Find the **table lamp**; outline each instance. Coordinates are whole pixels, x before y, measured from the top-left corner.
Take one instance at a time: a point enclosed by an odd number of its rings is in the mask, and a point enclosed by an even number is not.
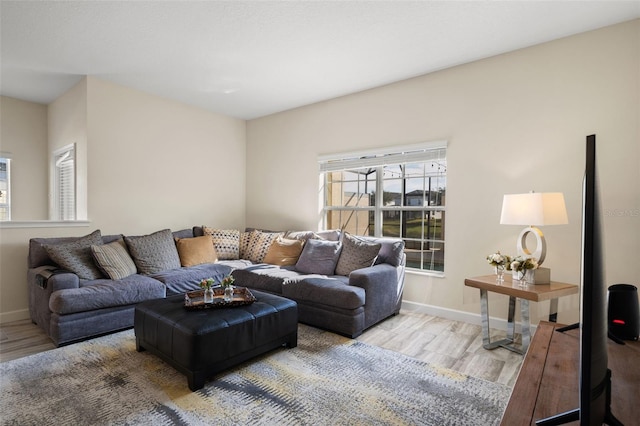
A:
[[[534,272],[535,284],[544,284],[550,282],[550,270],[546,268],[540,268],[546,256],[546,241],[542,232],[537,226],[567,224],[568,220],[563,193],[537,193],[533,192],[522,194],[504,194],[500,223],[510,225],[527,225],[519,234],[517,242],[517,255],[536,258],[539,266]],[[536,249],[533,253],[527,248],[526,241],[527,237],[530,233],[535,236],[537,245]]]

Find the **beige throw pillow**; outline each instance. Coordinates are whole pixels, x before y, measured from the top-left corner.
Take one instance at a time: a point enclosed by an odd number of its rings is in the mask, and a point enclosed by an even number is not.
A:
[[[295,265],[303,249],[304,243],[302,240],[288,239],[282,237],[278,237],[270,246],[263,260],[264,263],[282,266],[291,265]]]
[[[180,259],[181,265],[184,267],[193,266],[208,263],[214,263],[218,261],[218,256],[214,247],[211,237],[205,235],[200,237],[176,239],[176,245]]]

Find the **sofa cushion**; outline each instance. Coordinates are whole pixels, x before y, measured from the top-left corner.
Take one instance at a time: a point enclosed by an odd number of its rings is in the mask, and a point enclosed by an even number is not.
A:
[[[91,250],[94,258],[97,264],[102,271],[113,280],[118,280],[127,277],[136,273],[137,269],[135,264],[128,252],[124,239],[120,238],[117,240],[108,244],[96,245],[92,245]]]
[[[304,240],[289,239],[281,237],[278,237],[270,246],[263,260],[265,263],[282,266],[291,265],[295,265],[299,258],[304,246]]]
[[[240,231],[236,230],[226,230],[207,227],[203,227],[204,235],[208,235],[212,240],[214,246],[219,260],[232,260],[239,259],[240,239]]]
[[[147,300],[165,297],[165,288],[163,284],[149,277],[136,274],[117,281],[104,279],[92,281],[87,285],[77,288],[54,291],[49,300],[49,307],[52,312],[62,315],[133,304]]]
[[[168,228],[148,235],[140,236],[126,236],[125,240],[139,273],[149,275],[163,271],[178,268],[180,267],[180,259],[174,241],[172,233]]]
[[[213,278],[216,283],[219,283],[223,278],[231,273],[232,267],[219,263],[206,263],[186,268],[181,268],[163,271],[152,275],[153,278],[163,283],[166,287],[166,291],[167,295],[179,294],[183,294],[188,291],[200,290],[199,283],[204,279]]]
[[[336,241],[332,241],[309,239],[305,244],[302,252],[294,268],[300,272],[313,274],[330,275],[334,274],[336,265],[340,254],[341,246],[340,242]]]
[[[60,267],[76,274],[79,278],[84,279],[91,280],[103,277],[93,258],[91,250],[91,245],[102,245],[102,240],[100,230],[96,230],[90,234],[72,241],[58,244],[45,244],[44,247],[51,259]]]
[[[367,241],[363,239],[345,232],[342,241],[342,248],[339,259],[336,266],[336,274],[341,275],[348,276],[351,272],[355,270],[372,266],[377,257],[381,247],[380,243]]]
[[[307,303],[325,305],[350,310],[359,308],[365,304],[365,289],[349,285],[340,279],[330,278],[315,278],[306,278],[298,282],[292,283],[283,286],[282,295],[288,298],[295,300],[299,303]]]
[[[181,264],[184,267],[193,266],[205,263],[214,263],[219,259],[212,243],[212,239],[208,236],[199,236],[201,237],[187,238],[180,238],[176,239],[176,246],[179,256]]]
[[[258,230],[252,230],[248,246],[244,257],[254,263],[262,263],[271,245],[276,239],[282,235],[282,233],[266,232]]]

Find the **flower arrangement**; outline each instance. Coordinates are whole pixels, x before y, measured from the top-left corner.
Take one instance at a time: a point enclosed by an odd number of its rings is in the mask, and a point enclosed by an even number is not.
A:
[[[203,279],[199,284],[202,289],[209,290],[215,285],[215,280],[212,278],[206,278],[208,279]]]
[[[230,287],[234,284],[235,280],[233,276],[231,275],[226,275],[228,276],[224,277],[220,283],[220,285],[224,288]]]
[[[507,270],[511,270],[519,272],[525,272],[530,269],[537,269],[539,265],[537,259],[530,257],[516,256],[510,263]]]
[[[500,251],[497,252],[492,254],[491,254],[486,257],[486,259],[489,263],[490,264],[495,267],[501,266],[503,267],[509,265],[511,262],[511,257],[508,255],[504,255],[500,253]]]

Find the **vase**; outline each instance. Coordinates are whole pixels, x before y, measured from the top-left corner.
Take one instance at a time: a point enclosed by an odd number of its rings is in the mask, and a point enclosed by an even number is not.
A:
[[[496,265],[495,270],[495,272],[497,276],[496,281],[499,282],[503,282],[504,280],[504,272],[505,268],[504,265]]]
[[[226,286],[224,290],[224,301],[229,302],[233,300],[234,293],[234,289],[233,286],[229,285],[230,286]]]
[[[208,288],[204,290],[204,302],[205,304],[209,303],[213,303],[214,299],[214,294],[213,289],[209,288]]]

